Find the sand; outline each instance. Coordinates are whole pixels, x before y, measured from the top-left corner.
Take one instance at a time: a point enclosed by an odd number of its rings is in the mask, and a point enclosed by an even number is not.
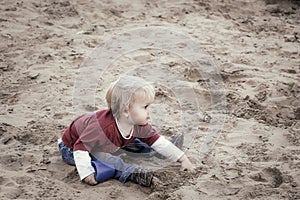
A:
[[[20,1],[0,1],[0,22],[1,26],[0,61],[1,82],[0,137],[1,146],[0,179],[0,199],[184,199],[290,199],[300,199],[300,103],[299,98],[300,44],[300,8],[299,1],[254,0],[170,1],[74,1],[50,0],[38,2],[32,0]],[[156,102],[153,106],[152,123],[161,133],[167,137],[176,132],[183,132],[186,137],[184,149],[196,167],[195,172],[180,172],[178,164],[167,164],[156,170],[154,184],[150,189],[129,182],[123,185],[116,180],[110,180],[95,186],[89,186],[80,182],[75,168],[64,163],[61,159],[57,149],[57,139],[77,114],[105,108],[104,94],[106,88],[111,81],[130,70],[134,74],[147,78],[157,80]],[[95,94],[93,102],[76,109],[78,101],[82,96],[75,94],[80,84],[77,85],[83,66],[88,64],[90,55],[106,43],[107,39],[133,29],[153,27],[177,31],[193,39],[195,47],[200,48],[210,56],[219,70],[209,72],[195,70],[195,65],[175,54],[161,49],[140,49],[121,55],[113,60],[110,66],[101,77],[97,77],[92,93]],[[183,42],[178,46],[183,49],[191,45]],[[172,84],[181,89],[171,91]],[[219,97],[212,104],[212,98],[215,94]],[[162,161],[153,159],[154,165]],[[209,87],[214,84],[218,85],[217,89]],[[130,39],[134,39],[134,34],[129,34]],[[217,82],[214,77],[222,78]],[[176,97],[176,92],[183,96]]]

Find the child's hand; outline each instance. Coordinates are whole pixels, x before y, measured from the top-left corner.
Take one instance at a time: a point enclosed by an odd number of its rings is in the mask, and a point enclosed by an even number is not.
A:
[[[181,168],[180,170],[182,171],[189,170],[193,171],[194,170],[194,166],[193,165],[187,157],[188,156],[184,155],[177,161],[181,162]]]
[[[92,174],[91,174],[83,179],[84,182],[90,185],[96,185],[97,183],[96,179],[95,181],[94,173]]]

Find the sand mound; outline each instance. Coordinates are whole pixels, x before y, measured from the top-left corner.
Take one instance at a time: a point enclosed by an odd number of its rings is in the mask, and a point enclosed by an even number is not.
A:
[[[298,1],[261,0],[241,1],[201,1],[83,1],[49,0],[43,2],[13,0],[0,2],[0,22],[1,26],[0,61],[1,82],[0,101],[0,140],[1,144],[0,179],[0,199],[173,199],[300,199],[299,177],[300,133],[299,71],[300,15],[300,6]],[[180,172],[178,164],[168,165],[156,171],[154,183],[150,189],[131,183],[121,184],[114,179],[93,187],[80,183],[76,169],[62,162],[57,149],[57,139],[74,118],[73,101],[74,85],[81,65],[97,47],[103,45],[107,38],[136,27],[160,27],[177,30],[192,38],[199,47],[212,56],[219,69],[218,74],[206,74],[202,71],[195,70],[195,63],[191,63],[179,56],[160,49],[141,49],[127,53],[115,59],[97,84],[96,105],[91,105],[81,108],[86,112],[105,107],[104,95],[106,86],[119,75],[130,69],[137,75],[158,78],[167,82],[169,87],[157,84],[156,103],[153,107],[153,124],[167,137],[182,130],[187,137],[184,147],[188,155],[196,166],[195,172]],[[193,89],[195,96],[189,96],[190,92],[182,87],[177,92],[188,98],[182,103],[170,88],[174,83],[179,88],[184,84]],[[221,75],[225,96],[221,96],[221,90],[212,91],[208,86],[215,84],[213,75]],[[181,130],[180,118],[182,114],[179,109],[184,109],[186,124]],[[221,124],[222,128],[215,135],[209,136],[212,130]],[[215,103],[211,104],[211,95],[220,93]],[[189,102],[193,98],[197,99],[197,109]],[[226,104],[222,112],[214,112],[222,106]],[[184,49],[188,44],[182,43],[177,46]],[[164,162],[156,159],[153,163]],[[131,66],[140,66],[137,70]],[[203,61],[201,65],[209,65]]]

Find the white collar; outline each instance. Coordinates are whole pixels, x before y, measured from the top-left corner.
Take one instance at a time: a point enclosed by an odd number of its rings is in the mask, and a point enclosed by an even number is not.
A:
[[[126,134],[123,134],[123,132],[121,130],[117,119],[115,117],[116,124],[118,129],[120,133],[123,138],[128,140],[129,139],[132,137],[133,133],[133,127],[131,130],[129,136],[125,137],[124,135]]]

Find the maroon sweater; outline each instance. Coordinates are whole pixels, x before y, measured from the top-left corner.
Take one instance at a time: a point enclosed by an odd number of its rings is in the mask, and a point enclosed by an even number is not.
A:
[[[128,144],[132,142],[135,138],[139,138],[143,142],[151,146],[160,136],[151,126],[150,124],[142,125],[144,126],[135,125],[132,137],[129,139],[124,139],[120,133],[118,129],[114,118],[110,110],[102,110],[92,113],[84,114],[73,121],[70,125],[64,132],[62,136],[62,140],[67,146],[75,151],[77,150],[81,150],[90,152],[94,151],[99,152],[104,152],[111,153],[115,152],[118,148]]]

